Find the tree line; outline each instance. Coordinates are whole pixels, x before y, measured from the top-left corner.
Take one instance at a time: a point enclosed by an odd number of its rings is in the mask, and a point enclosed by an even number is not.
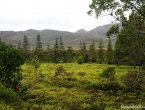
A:
[[[105,49],[104,48],[103,40],[101,39],[100,38],[99,42],[96,47],[95,41],[92,41],[92,42],[87,49],[87,47],[85,42],[80,41],[79,45],[79,49],[78,50],[74,50],[72,46],[65,47],[64,44],[62,37],[56,38],[53,46],[48,44],[46,49],[43,49],[43,46],[41,40],[41,35],[38,33],[36,37],[36,44],[35,48],[32,49],[34,50],[30,50],[30,43],[28,38],[27,35],[24,35],[23,37],[23,41],[19,41],[16,47],[15,48],[21,52],[23,56],[28,60],[26,61],[31,61],[36,54],[41,62],[58,63],[72,63],[70,62],[85,63],[91,62],[94,63],[104,63],[113,64],[114,60],[112,43],[111,42],[110,38],[108,38],[108,46],[107,50]]]

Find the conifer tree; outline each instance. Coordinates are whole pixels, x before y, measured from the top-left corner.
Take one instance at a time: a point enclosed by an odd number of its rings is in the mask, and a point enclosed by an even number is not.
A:
[[[58,54],[59,49],[59,45],[57,37],[55,40],[54,49],[55,54],[57,52]]]
[[[108,46],[107,51],[107,62],[108,64],[112,64],[113,62],[113,53],[112,44],[109,36]]]
[[[104,40],[100,39],[98,48],[99,48],[98,52],[97,53],[98,62],[101,63],[105,62],[104,61],[104,53],[103,46],[104,48],[103,41]]]
[[[96,51],[95,42],[93,41],[89,48],[89,52],[90,60],[93,62],[97,61],[96,60]]]
[[[82,41],[80,41],[79,48],[80,57],[81,56],[83,56],[83,45]]]
[[[38,32],[37,37],[36,50],[39,54],[42,50],[42,44],[40,34]]]
[[[59,47],[60,55],[61,59],[63,59],[64,47],[61,35],[60,38],[59,43]]]
[[[70,47],[67,47],[66,53],[67,55],[66,59],[67,57],[67,62],[69,62],[69,63],[74,61],[73,57],[74,59],[74,53],[72,47],[68,46]]]
[[[86,48],[86,44],[87,43],[83,42],[83,49],[82,47],[83,51],[83,54],[86,54],[87,50]]]
[[[60,60],[59,55],[59,45],[57,37],[55,40],[54,49],[53,61],[56,63],[59,63]]]
[[[60,35],[59,46],[60,52],[63,52],[64,50],[64,45],[62,39],[62,37]]]
[[[45,57],[44,59],[44,55],[42,51],[43,49],[42,48],[42,44],[40,34],[38,32],[37,36],[36,49],[36,51],[35,52],[38,57],[40,61],[44,61]]]
[[[29,42],[27,36],[28,35],[24,35],[23,42],[23,48],[22,49],[25,57],[28,58],[30,46],[29,48]]]
[[[89,62],[89,59],[87,51],[86,44],[84,41],[83,43],[82,49],[83,53],[83,62],[85,63]]]
[[[26,35],[24,35],[23,42],[23,51],[27,52],[29,49],[30,48],[29,45],[28,39]]]

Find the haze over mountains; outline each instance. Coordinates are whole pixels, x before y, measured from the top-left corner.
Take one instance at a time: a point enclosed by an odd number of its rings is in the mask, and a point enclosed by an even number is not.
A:
[[[80,41],[85,42],[86,42],[87,45],[90,45],[94,39],[96,46],[99,41],[101,37],[102,38],[104,42],[105,45],[107,45],[108,39],[105,35],[108,30],[113,24],[106,24],[108,25],[99,26],[89,31],[87,31],[83,29],[81,29],[75,32],[74,33],[65,31],[53,30],[47,29],[39,31],[40,30],[35,30],[31,29],[24,31],[20,31],[16,32],[12,31],[0,31],[0,39],[1,37],[2,41],[8,43],[6,44],[10,44],[17,45],[19,41],[23,42],[23,36],[26,34],[29,41],[29,43],[31,47],[35,47],[37,38],[37,34],[39,33],[41,37],[41,42],[42,40],[43,47],[46,47],[49,42],[49,45],[53,47],[54,43],[55,43],[55,39],[58,38],[58,41],[61,35],[64,45],[65,46],[70,46],[79,47],[79,45]],[[112,39],[112,44],[113,42],[113,45],[116,40],[115,36],[114,38],[110,38]]]

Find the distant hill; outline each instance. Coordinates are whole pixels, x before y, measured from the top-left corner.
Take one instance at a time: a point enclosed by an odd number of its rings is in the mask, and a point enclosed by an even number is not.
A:
[[[59,39],[61,35],[64,45],[65,46],[70,46],[79,47],[79,41],[86,42],[87,45],[90,45],[93,40],[94,40],[97,44],[101,37],[103,40],[105,45],[107,45],[108,39],[105,35],[108,30],[113,24],[106,24],[108,25],[99,26],[94,29],[90,30],[91,31],[87,31],[83,29],[81,29],[79,30],[74,33],[65,31],[52,30],[48,29],[42,30],[40,31],[31,29],[24,31],[20,31],[16,32],[12,31],[0,31],[0,36],[3,42],[7,42],[5,43],[10,44],[17,45],[19,41],[23,42],[23,36],[26,34],[30,44],[31,48],[35,47],[37,36],[38,32],[40,34],[43,47],[46,47],[48,43],[53,47],[54,43],[55,43],[55,39],[57,38]],[[114,43],[116,39],[117,38],[112,38],[112,42]]]
[[[81,34],[86,34],[88,32],[86,30],[82,29],[79,30],[74,33]]]

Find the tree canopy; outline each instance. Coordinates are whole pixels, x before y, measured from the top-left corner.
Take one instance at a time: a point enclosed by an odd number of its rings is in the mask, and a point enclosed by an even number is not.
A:
[[[142,20],[143,24],[144,24],[145,15],[145,1],[143,0],[92,0],[92,2],[89,6],[90,10],[88,12],[89,16],[90,15],[95,12],[95,14],[97,18],[102,15],[108,15],[112,16],[118,21],[122,22],[124,24],[128,25],[132,28],[138,32],[143,33],[145,34],[145,30],[145,25],[142,26],[144,27],[144,28],[141,29],[136,27],[134,24],[131,25],[127,23],[127,19],[126,16],[127,12],[132,12],[130,13],[134,12],[140,17],[136,18]]]
[[[126,27],[123,27],[118,35],[117,40],[115,46],[115,55],[116,59],[120,62],[127,62],[133,64],[134,64],[135,67],[137,63],[140,67],[141,65],[141,64],[144,60],[144,56],[145,46],[144,41],[145,43],[145,35],[140,33],[141,32],[137,32],[133,30],[132,29],[132,28],[128,26],[124,26]],[[139,17],[135,14],[137,13],[132,13],[129,17],[128,24],[132,24],[136,25],[136,27],[140,28],[141,30],[142,26],[138,25],[140,23],[141,25],[140,19],[137,20],[136,18]],[[136,17],[135,19],[134,16],[136,16]]]
[[[4,43],[0,43],[0,83],[2,83],[5,87],[9,88],[7,87],[13,88],[16,92],[19,87],[20,81],[22,80],[21,67],[20,67],[23,63],[24,65],[25,60],[24,58],[19,51],[9,46]]]

